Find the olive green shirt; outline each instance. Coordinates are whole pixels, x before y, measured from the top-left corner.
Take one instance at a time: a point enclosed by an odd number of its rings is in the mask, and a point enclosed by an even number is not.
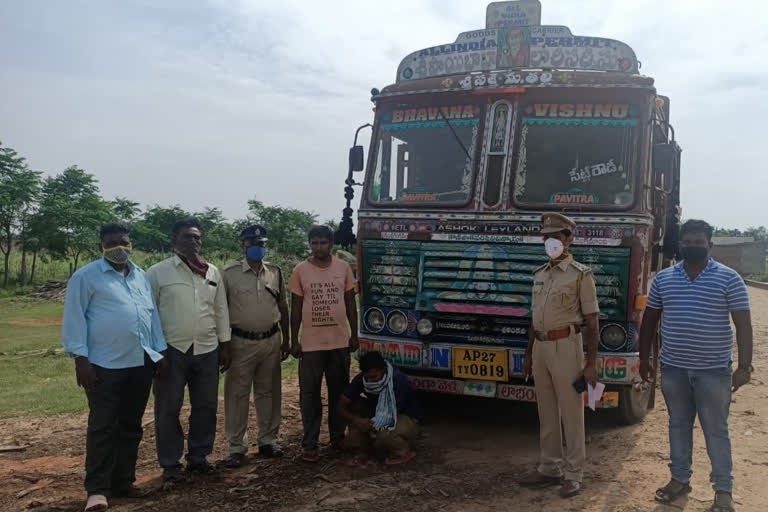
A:
[[[225,265],[222,275],[225,283],[229,308],[230,325],[239,329],[258,333],[268,331],[273,325],[281,320],[280,305],[284,306],[287,311],[287,298],[284,281],[279,267],[264,261],[258,273],[253,270],[245,259]]]

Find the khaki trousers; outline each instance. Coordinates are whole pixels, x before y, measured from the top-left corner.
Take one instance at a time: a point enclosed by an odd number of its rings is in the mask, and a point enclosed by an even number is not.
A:
[[[575,392],[573,384],[581,375],[584,357],[581,334],[572,334],[568,337],[554,341],[534,341],[532,370],[534,379],[540,423],[540,458],[538,471],[546,476],[559,477],[564,476],[566,480],[582,481],[583,466],[586,459],[583,394]],[[566,449],[563,458],[562,429],[565,433]]]
[[[231,342],[231,366],[226,373],[224,390],[225,400],[225,430],[229,445],[230,454],[247,454],[248,450],[247,430],[251,389],[253,390],[258,429],[257,442],[259,446],[269,445],[277,442],[281,416],[281,346],[282,336],[279,332],[268,338],[261,340],[248,340],[233,335]]]
[[[384,453],[395,458],[404,456],[412,447],[418,435],[419,429],[418,424],[405,414],[398,414],[396,428],[392,431],[384,430],[375,432],[375,438],[373,442],[374,451]]]
[[[359,450],[367,455],[372,445],[374,451],[387,457],[401,457],[411,450],[418,436],[419,426],[411,417],[401,413],[397,417],[397,425],[393,431],[384,430],[364,432],[355,428],[353,424],[349,424],[348,433],[341,445],[348,450]],[[353,406],[353,413],[365,418],[369,418],[373,416],[367,413],[359,414],[359,408]]]

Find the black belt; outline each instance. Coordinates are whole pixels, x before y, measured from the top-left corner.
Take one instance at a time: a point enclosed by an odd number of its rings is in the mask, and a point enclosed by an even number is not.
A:
[[[276,322],[269,331],[259,332],[245,331],[240,329],[236,327],[231,327],[232,334],[241,338],[253,340],[261,340],[272,336],[279,331],[279,326]]]

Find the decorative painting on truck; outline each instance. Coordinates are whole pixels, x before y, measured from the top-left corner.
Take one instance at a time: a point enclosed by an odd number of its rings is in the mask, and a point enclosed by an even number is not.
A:
[[[396,307],[420,313],[451,314],[478,316],[499,316],[520,319],[530,317],[532,271],[548,260],[540,245],[523,245],[480,243],[398,241],[374,240],[362,240],[362,290],[361,307]],[[602,319],[625,320],[630,249],[626,247],[597,246],[593,247],[574,246],[572,251],[576,259],[592,267],[595,277]],[[600,228],[593,234],[617,238],[622,232],[613,228]],[[583,236],[590,233],[582,230],[576,236]],[[503,331],[493,333],[489,335],[506,335]],[[397,264],[383,262],[402,262]]]

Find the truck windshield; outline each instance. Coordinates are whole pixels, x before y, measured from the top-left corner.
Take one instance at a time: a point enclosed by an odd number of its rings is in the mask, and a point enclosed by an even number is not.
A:
[[[633,201],[633,178],[632,167],[634,131],[638,121],[631,119],[568,118],[564,119],[523,117],[520,135],[520,144],[514,194],[517,203],[540,206],[551,205],[588,206],[622,208],[630,207]],[[565,110],[570,114],[574,111]]]
[[[369,190],[371,200],[379,202],[462,203],[469,201],[474,165],[473,160],[482,110],[478,105],[464,104],[460,105],[415,107],[398,105],[386,108],[381,114],[376,147],[376,157],[372,183]]]

